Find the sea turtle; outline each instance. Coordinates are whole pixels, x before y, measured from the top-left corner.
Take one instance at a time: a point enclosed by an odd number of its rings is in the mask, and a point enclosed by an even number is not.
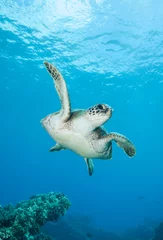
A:
[[[53,139],[56,141],[56,145],[51,148],[49,152],[59,151],[65,149],[69,149],[73,151],[79,155],[83,157],[87,165],[89,175],[92,175],[94,167],[92,160],[97,158],[105,160],[112,158],[112,141],[115,141],[118,146],[122,148],[129,157],[133,157],[135,155],[136,151],[135,147],[131,141],[124,136],[120,134],[116,133],[108,133],[102,125],[112,116],[113,109],[108,105],[103,103],[97,104],[91,107],[86,110],[81,109],[72,111],[71,108],[70,100],[66,84],[63,77],[56,67],[51,64],[47,62],[44,62],[45,66],[47,70],[50,74],[53,79],[55,87],[59,97],[62,106],[59,112],[52,113],[47,116],[40,121],[42,125]]]

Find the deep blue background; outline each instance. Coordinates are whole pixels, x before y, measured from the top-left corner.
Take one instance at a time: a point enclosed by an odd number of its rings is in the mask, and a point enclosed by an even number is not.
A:
[[[97,224],[110,230],[120,230],[141,223],[147,218],[155,220],[163,217],[163,126],[163,43],[162,38],[163,30],[161,10],[163,4],[159,1],[138,1],[134,4],[130,1],[77,1],[52,1],[26,1],[26,4],[21,1],[1,1],[0,6],[0,127],[0,204],[3,205],[10,202],[15,203],[20,200],[27,199],[33,194],[54,191],[60,191],[66,194],[73,204],[69,212],[90,215]],[[137,149],[136,157],[129,159],[114,143],[113,150],[113,159],[109,161],[94,160],[95,170],[92,177],[88,176],[84,160],[74,153],[67,150],[50,154],[48,150],[55,144],[41,126],[40,120],[49,113],[59,110],[60,103],[51,79],[43,65],[44,60],[50,61],[60,69],[67,82],[73,108],[87,108],[94,104],[104,102],[112,106],[115,110],[111,119],[105,126],[110,131],[115,131],[125,135],[133,141]],[[142,201],[137,198],[143,196]]]

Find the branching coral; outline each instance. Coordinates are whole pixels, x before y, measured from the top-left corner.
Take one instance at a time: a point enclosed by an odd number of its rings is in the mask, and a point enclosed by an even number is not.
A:
[[[64,215],[70,206],[70,202],[63,194],[59,193],[54,193],[52,192],[48,194],[42,194],[31,197],[29,200],[18,203],[15,207],[11,205],[4,206],[4,208],[0,207],[0,240],[11,240],[34,239],[31,237],[40,232],[40,226],[43,226],[46,222],[50,221],[54,222],[58,220],[59,217]]]

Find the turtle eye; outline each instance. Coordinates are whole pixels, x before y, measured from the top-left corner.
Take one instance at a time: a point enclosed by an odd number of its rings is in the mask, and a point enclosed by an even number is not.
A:
[[[98,107],[98,108],[102,110],[103,109],[103,105],[100,104],[96,106]]]

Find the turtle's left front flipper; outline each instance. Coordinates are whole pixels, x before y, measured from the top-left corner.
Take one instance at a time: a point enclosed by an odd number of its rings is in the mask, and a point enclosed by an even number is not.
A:
[[[136,149],[132,142],[123,135],[122,135],[118,133],[110,133],[106,135],[103,137],[103,141],[104,140],[108,142],[113,141],[111,140],[115,141],[118,146],[123,149],[126,154],[130,157],[133,157],[136,153]]]
[[[61,102],[62,107],[61,112],[61,117],[62,121],[66,122],[69,118],[71,113],[71,107],[70,100],[66,83],[62,75],[56,67],[50,63],[45,61],[44,64],[46,68],[50,75],[53,79],[54,84],[60,100]]]

